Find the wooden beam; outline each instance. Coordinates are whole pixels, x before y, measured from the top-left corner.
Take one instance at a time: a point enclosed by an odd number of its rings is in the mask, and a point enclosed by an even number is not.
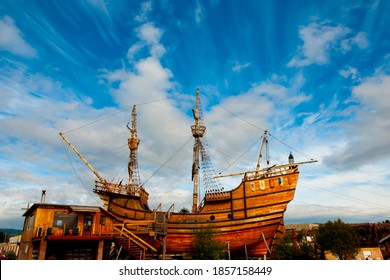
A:
[[[266,172],[270,169],[284,168],[287,167],[299,165],[303,164],[314,163],[319,161],[317,160],[309,160],[311,161],[300,162],[289,164],[279,165],[272,167],[265,168],[257,170],[248,171],[235,173],[227,174],[222,174],[213,176],[213,178],[219,178],[232,176],[236,176],[243,175],[249,173],[257,173]]]

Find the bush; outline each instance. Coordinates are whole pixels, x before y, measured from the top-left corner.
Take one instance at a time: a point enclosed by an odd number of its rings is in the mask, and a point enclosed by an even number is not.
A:
[[[224,259],[226,251],[225,249],[225,245],[221,242],[213,239],[214,233],[210,224],[207,228],[203,228],[195,231],[195,258],[202,260],[213,260]]]

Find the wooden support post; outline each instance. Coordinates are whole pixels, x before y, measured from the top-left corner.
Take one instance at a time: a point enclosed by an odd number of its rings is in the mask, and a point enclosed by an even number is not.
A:
[[[116,260],[118,260],[120,254],[122,249],[122,245],[121,245],[117,255]]]
[[[246,200],[247,202],[246,195],[246,182],[243,182],[243,194],[244,198],[243,196],[244,204],[244,213],[246,219],[247,217],[247,205]]]
[[[45,260],[46,253],[47,247],[47,243],[46,239],[42,238],[40,242],[38,256],[38,260]]]
[[[103,258],[104,241],[105,240],[101,240],[98,242],[98,246],[96,259],[98,260],[102,260]]]
[[[165,260],[166,248],[166,234],[164,234],[163,241],[163,258],[162,256],[163,260]]]

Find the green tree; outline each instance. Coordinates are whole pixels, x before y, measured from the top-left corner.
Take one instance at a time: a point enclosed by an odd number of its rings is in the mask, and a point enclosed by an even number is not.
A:
[[[290,236],[286,235],[282,241],[278,243],[273,246],[271,255],[272,259],[279,260],[311,260],[316,259],[315,247],[314,244],[309,243],[304,241],[303,238],[299,238],[303,234],[299,234],[298,236],[299,241],[295,246]]]
[[[321,252],[324,259],[324,251],[329,250],[341,260],[345,260],[353,258],[358,252],[359,238],[357,232],[350,226],[339,220],[333,222],[329,221],[326,223],[319,226],[317,237],[317,242],[321,248]]]
[[[203,260],[216,260],[224,258],[225,254],[225,245],[221,242],[213,239],[214,233],[210,224],[208,227],[200,229],[195,231],[195,258]]]

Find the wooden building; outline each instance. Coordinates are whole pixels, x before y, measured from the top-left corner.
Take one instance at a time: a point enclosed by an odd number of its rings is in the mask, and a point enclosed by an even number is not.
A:
[[[20,243],[19,259],[24,260],[30,260],[61,259],[65,260],[84,259],[86,260],[95,259],[101,260],[107,258],[111,244],[116,240],[113,233],[114,225],[114,221],[111,214],[100,207],[90,206],[63,205],[39,203],[31,206],[24,214],[25,219],[22,237]]]
[[[16,256],[18,256],[19,250],[19,246],[21,238],[21,235],[10,236],[8,243],[0,243],[0,253],[12,253]]]

